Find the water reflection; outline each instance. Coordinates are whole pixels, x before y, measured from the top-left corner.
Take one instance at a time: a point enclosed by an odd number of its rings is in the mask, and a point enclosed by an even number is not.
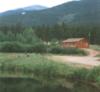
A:
[[[100,92],[100,90],[95,87],[82,83],[76,82],[78,83],[74,83],[73,88],[69,89],[71,88],[67,88],[67,86],[65,87],[60,86],[62,85],[56,86],[48,85],[44,85],[37,81],[30,79],[28,79],[24,78],[26,79],[16,78],[0,78],[0,92]]]

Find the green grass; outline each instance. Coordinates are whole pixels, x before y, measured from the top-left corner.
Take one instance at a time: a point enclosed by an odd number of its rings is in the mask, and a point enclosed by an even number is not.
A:
[[[59,86],[62,87],[67,88],[68,85],[68,88],[70,83],[74,84],[78,83],[78,84],[82,82],[85,83],[82,85],[86,85],[92,83],[96,85],[97,87],[100,86],[100,67],[97,67],[89,70],[87,69],[82,68],[78,68],[71,66],[68,65],[63,63],[55,62],[51,60],[46,59],[45,56],[38,54],[26,54],[18,53],[20,54],[12,53],[0,53],[0,80],[1,86],[3,82],[3,84],[8,86],[12,80],[13,79],[14,82],[17,82],[18,79],[23,80],[24,80],[23,83],[21,86],[24,87],[24,82],[25,81],[28,81],[26,82],[25,83],[31,83],[27,80],[31,80],[30,79],[37,82],[40,86],[37,88],[36,89],[44,88],[47,89],[44,87],[50,87],[50,89],[56,88],[56,86],[58,90]],[[35,88],[36,85],[37,87],[37,84],[35,83],[33,83]],[[14,84],[18,85],[21,83],[16,83]],[[44,92],[44,91],[36,91],[39,92]],[[61,92],[67,92],[65,91],[58,91]],[[27,88],[27,84],[25,84],[26,86]],[[8,92],[12,92],[14,91],[10,91]],[[53,92],[55,91],[51,91],[49,92]],[[7,82],[6,82],[6,78],[7,80]],[[14,81],[15,78],[16,81]],[[45,92],[48,92],[46,90]],[[3,79],[4,81],[1,80]],[[7,83],[8,83],[9,84],[5,84]],[[15,91],[18,92],[20,91]],[[72,91],[67,91],[70,92]],[[76,91],[79,92],[81,91]],[[10,77],[10,81],[9,79]],[[32,86],[31,88],[33,88]],[[23,90],[22,92],[24,92]],[[27,90],[26,92],[28,92]],[[74,92],[73,90],[72,92]],[[98,90],[97,92],[99,92]],[[18,87],[19,89],[19,86]]]
[[[100,46],[98,45],[91,45],[90,48],[96,50],[100,51]]]
[[[42,81],[44,82],[46,79],[46,83],[49,79],[50,81],[48,82],[54,81],[55,79],[55,84],[60,78],[61,76],[62,78],[65,77],[70,74],[73,68],[69,66],[62,63],[58,63],[47,59],[41,55],[39,54],[22,54],[8,53],[8,54],[6,53],[2,54],[1,52],[0,57],[0,76],[3,77],[25,77],[32,78],[37,80]]]
[[[70,75],[71,77],[75,75],[77,78],[77,76],[81,76],[81,74],[84,70],[84,73],[82,75],[86,77],[88,73],[89,73],[91,72],[86,69],[85,70],[83,69],[74,67],[70,65],[64,64],[66,63],[55,62],[46,58],[44,55],[36,54],[26,54],[18,53],[20,54],[12,53],[0,53],[0,77],[7,77],[5,76],[10,77],[10,76],[13,77],[26,77],[33,78],[39,80],[44,80],[42,81],[47,80],[48,82],[48,80],[52,81],[50,80],[55,80],[55,82],[57,78],[57,81],[60,79],[68,78]],[[79,72],[79,75],[76,76],[77,73],[75,72]],[[99,67],[97,72],[98,74],[99,72]],[[98,77],[97,75],[96,77]]]

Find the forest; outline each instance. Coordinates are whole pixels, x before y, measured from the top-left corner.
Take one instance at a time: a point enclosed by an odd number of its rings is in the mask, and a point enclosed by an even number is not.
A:
[[[45,42],[54,41],[60,41],[64,40],[68,38],[78,38],[83,37],[88,39],[91,45],[92,44],[98,44],[99,46],[100,42],[100,29],[99,25],[77,25],[79,26],[75,25],[67,25],[64,23],[62,24],[58,24],[51,26],[41,25],[43,26],[35,26],[27,28],[23,26],[20,25],[22,24],[17,24],[13,26],[1,26],[0,29],[0,43],[5,41],[9,41],[11,42],[16,41],[27,44],[34,44],[40,42],[38,43],[45,41]]]
[[[60,46],[60,42],[68,38],[86,38],[88,39],[90,44],[97,45],[99,45],[100,43],[100,28],[99,26],[91,25],[66,25],[65,23],[61,24],[57,24],[52,26],[45,26],[47,25],[38,26],[28,27],[22,26],[20,23],[12,26],[1,26],[0,29],[0,52],[28,52],[33,53],[31,52],[40,53],[46,53],[48,52],[53,53],[57,54],[55,53],[69,54],[69,50],[65,49],[62,48],[57,46],[55,47],[55,42],[56,43],[57,43],[56,45],[58,45]],[[75,53],[85,55],[87,54],[77,49],[73,49]],[[47,42],[52,43],[51,46],[48,46]],[[71,50],[73,48],[67,48]],[[71,54],[73,54],[72,52]]]
[[[37,29],[35,31],[36,35],[43,40],[47,41],[51,41],[55,39],[56,40],[60,40],[58,41],[63,40],[64,40],[68,38],[78,38],[83,37],[88,39],[91,44],[100,44],[100,35],[99,37],[100,33],[100,27],[95,25],[77,25],[79,26],[75,25],[67,25],[63,23],[62,25],[55,25],[51,27],[45,26],[37,27]]]

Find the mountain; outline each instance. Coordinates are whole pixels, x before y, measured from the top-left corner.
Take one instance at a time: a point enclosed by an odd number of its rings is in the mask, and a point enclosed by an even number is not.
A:
[[[10,15],[17,14],[19,13],[24,15],[26,13],[24,12],[33,11],[39,11],[47,9],[47,7],[39,5],[31,5],[33,6],[24,7],[12,10],[9,10],[3,13],[0,13],[0,16],[6,16]]]
[[[47,8],[47,7],[39,5],[35,5],[31,6],[22,8],[27,11],[33,11],[36,10],[34,11],[43,10]]]
[[[52,25],[57,23],[60,24],[64,22],[64,23],[69,24],[78,24],[76,25],[83,24],[81,25],[86,24],[100,24],[100,0],[82,0],[78,1],[73,1],[66,3],[63,4],[52,8],[48,8],[44,10],[37,11],[33,11],[32,9],[32,11],[22,12],[16,12],[16,10],[12,12],[11,11],[8,15],[6,12],[1,15],[3,16],[0,16],[0,25],[13,25],[17,23],[20,23],[26,26],[43,25],[43,24],[48,25]]]

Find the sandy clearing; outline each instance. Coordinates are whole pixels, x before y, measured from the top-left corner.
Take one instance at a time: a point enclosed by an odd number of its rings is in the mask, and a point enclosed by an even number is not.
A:
[[[99,66],[100,65],[100,61],[98,61],[98,58],[89,56],[84,57],[78,56],[62,56],[54,55],[52,56],[48,56],[48,58],[56,61],[70,63],[79,64],[83,64],[89,66]]]
[[[100,58],[98,57],[94,57],[99,54],[100,54],[100,52],[98,51],[97,51],[90,49],[84,49],[89,52],[89,55],[87,56],[71,56],[63,55],[65,56],[57,55],[53,55],[47,56],[48,59],[52,59],[52,60],[61,62],[74,64],[78,65],[82,65],[86,67],[89,67],[100,66],[100,59],[99,61]]]
[[[88,52],[89,52],[89,56],[94,57],[99,54],[100,54],[100,51],[98,51],[91,49],[82,49],[84,50]]]

